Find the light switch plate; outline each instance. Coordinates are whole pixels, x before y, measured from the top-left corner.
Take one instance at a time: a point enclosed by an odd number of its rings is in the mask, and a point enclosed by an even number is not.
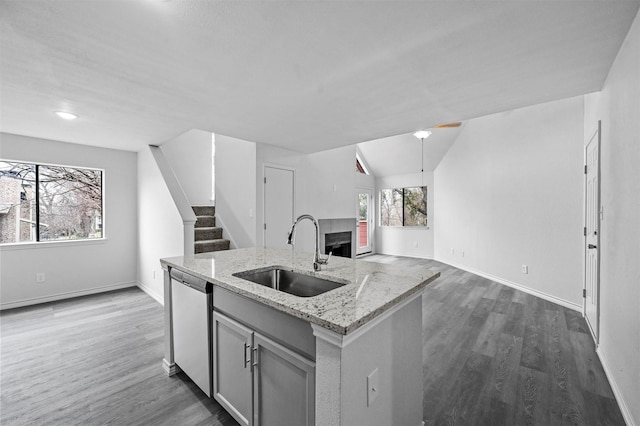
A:
[[[367,406],[370,406],[374,402],[377,397],[379,393],[379,379],[378,370],[376,367],[367,377]]]

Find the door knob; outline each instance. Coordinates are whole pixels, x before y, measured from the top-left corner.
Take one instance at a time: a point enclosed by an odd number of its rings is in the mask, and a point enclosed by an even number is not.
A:
[[[596,245],[592,244],[588,244],[588,249],[596,249],[597,247]]]

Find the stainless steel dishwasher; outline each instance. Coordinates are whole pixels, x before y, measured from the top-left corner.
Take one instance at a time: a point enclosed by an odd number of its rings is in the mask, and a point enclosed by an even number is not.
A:
[[[212,285],[205,280],[183,272],[171,267],[172,315],[174,355],[175,362],[190,378],[197,385],[210,397],[212,393],[211,358],[211,335],[210,330],[212,306]]]

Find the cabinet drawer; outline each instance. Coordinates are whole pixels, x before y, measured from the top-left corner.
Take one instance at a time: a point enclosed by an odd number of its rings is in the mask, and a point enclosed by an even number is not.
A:
[[[274,309],[214,285],[213,294],[213,307],[215,311],[222,312],[228,316],[275,340],[310,359],[315,361],[315,337],[309,323],[300,319]]]

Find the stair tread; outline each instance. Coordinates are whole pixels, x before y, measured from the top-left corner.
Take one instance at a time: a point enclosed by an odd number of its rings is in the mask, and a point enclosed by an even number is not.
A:
[[[219,242],[226,242],[230,240],[222,238],[221,239],[203,240],[195,241],[195,244],[205,244]]]

